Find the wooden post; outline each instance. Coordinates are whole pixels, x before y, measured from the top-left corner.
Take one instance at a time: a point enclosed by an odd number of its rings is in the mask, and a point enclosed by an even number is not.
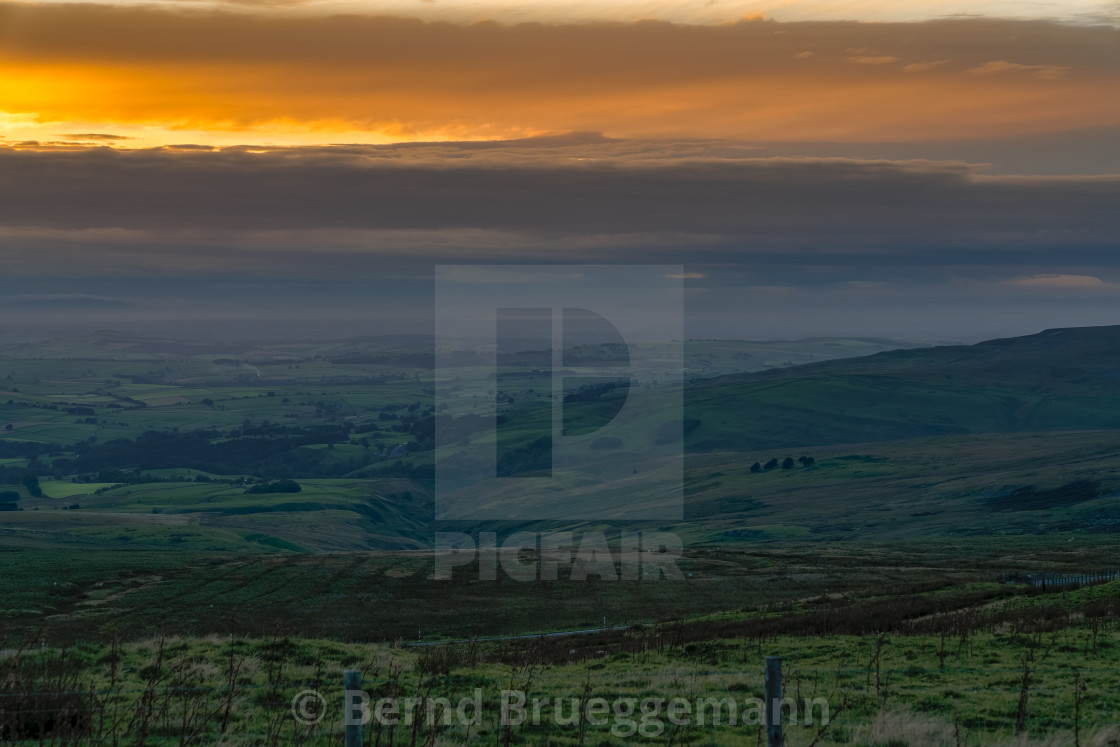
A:
[[[768,747],[783,747],[783,736],[781,720],[781,703],[782,697],[781,674],[781,657],[768,655],[765,659],[765,701]]]
[[[361,670],[345,670],[344,674],[345,708],[344,718],[345,730],[345,747],[362,747],[362,712],[355,713],[355,706],[353,698],[354,693],[361,691],[362,685]]]

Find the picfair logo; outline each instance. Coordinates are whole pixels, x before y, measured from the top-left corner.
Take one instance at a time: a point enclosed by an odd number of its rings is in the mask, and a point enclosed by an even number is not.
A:
[[[438,266],[436,276],[435,461],[437,520],[525,520],[548,519],[603,520],[679,520],[683,517],[682,470],[683,274],[679,266]]]

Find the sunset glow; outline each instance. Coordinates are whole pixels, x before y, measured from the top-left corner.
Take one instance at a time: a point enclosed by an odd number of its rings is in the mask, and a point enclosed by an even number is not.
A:
[[[10,144],[87,142],[68,134],[115,134],[98,142],[119,147],[252,144],[281,145],[511,139],[552,132],[595,131],[616,138],[716,138],[755,141],[826,141],[879,142],[976,138],[1047,133],[1120,124],[1116,30],[1107,26],[1061,26],[1038,22],[954,20],[903,24],[770,21],[759,18],[727,24],[693,25],[655,21],[551,25],[482,23],[457,24],[400,18],[228,14],[101,6],[1,5],[0,133]]]

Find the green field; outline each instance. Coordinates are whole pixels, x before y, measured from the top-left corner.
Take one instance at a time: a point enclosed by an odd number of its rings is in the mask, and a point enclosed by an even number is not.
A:
[[[420,648],[391,644],[346,643],[286,635],[185,637],[162,634],[128,643],[85,643],[12,652],[0,661],[0,694],[20,698],[21,711],[0,711],[0,727],[32,744],[36,719],[66,712],[73,729],[97,741],[125,734],[156,744],[188,741],[335,745],[341,734],[342,669],[358,669],[373,702],[413,696],[419,710],[415,729],[372,718],[365,730],[369,743],[406,744],[417,738],[451,746],[491,740],[535,744],[744,744],[759,738],[764,656],[782,657],[784,694],[796,704],[796,717],[785,711],[787,745],[984,745],[1105,744],[1116,737],[1114,692],[1120,684],[1120,634],[1115,625],[1120,583],[1044,595],[982,583],[896,596],[817,596],[738,613],[694,617],[577,637],[493,642],[479,641]],[[537,717],[519,726],[500,710],[501,691],[523,692],[527,701],[548,699]],[[466,697],[479,703],[460,720],[424,719],[427,701],[445,697],[452,708]],[[291,718],[291,700],[310,689],[324,696],[309,726]],[[603,699],[607,710],[587,710],[593,699]],[[669,702],[687,703],[669,719]],[[11,690],[13,676],[26,686]]]
[[[53,341],[0,350],[0,482],[8,495],[0,523],[0,682],[33,681],[36,666],[68,661],[71,690],[89,694],[103,744],[118,727],[136,735],[138,708],[152,710],[143,743],[279,744],[337,743],[338,720],[301,732],[287,710],[291,694],[314,684],[336,692],[341,669],[358,665],[377,689],[452,695],[471,682],[489,692],[530,678],[536,693],[569,697],[752,697],[759,692],[763,656],[781,654],[791,689],[828,699],[834,718],[830,728],[791,726],[789,745],[1053,745],[1110,743],[1116,718],[1118,583],[1042,590],[1020,583],[1028,574],[1082,574],[1120,571],[1120,398],[1113,393],[1120,331],[1064,331],[967,347],[910,347],[874,340],[687,343],[683,412],[656,405],[683,395],[671,382],[639,381],[653,404],[611,421],[628,392],[586,366],[579,384],[565,389],[563,434],[586,439],[586,454],[552,469],[569,517],[633,502],[636,488],[652,510],[679,466],[655,448],[683,435],[684,518],[623,522],[542,519],[547,500],[509,479],[486,497],[494,506],[520,504],[517,521],[435,521],[432,476],[439,391],[469,385],[486,394],[443,422],[455,435],[439,453],[470,468],[485,451],[513,476],[541,469],[540,437],[551,434],[551,380],[527,364],[495,378],[469,354],[434,378],[430,352],[389,340],[315,341],[234,348],[106,334],[69,346]],[[435,532],[603,531],[615,542],[621,530],[673,532],[685,542],[680,581],[570,581],[571,562],[561,562],[558,580],[481,580],[477,564],[465,566],[454,584],[436,579],[431,548]],[[547,725],[507,733],[492,720],[472,731],[381,732],[382,743],[754,744],[758,727],[681,727],[647,737]],[[232,690],[220,678],[231,653],[248,667]],[[601,628],[612,629],[582,636],[534,639],[537,634]],[[481,636],[530,636],[520,640],[449,643]],[[222,713],[224,736],[202,713]],[[501,427],[480,428],[495,406]],[[608,442],[592,443],[609,420]]]

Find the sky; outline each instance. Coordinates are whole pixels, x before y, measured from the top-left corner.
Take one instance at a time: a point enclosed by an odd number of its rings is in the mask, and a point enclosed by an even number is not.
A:
[[[851,2],[821,0],[488,3],[469,0],[162,1],[153,3],[0,3],[0,308],[0,337],[17,335],[40,316],[75,328],[207,320],[211,330],[254,321],[279,334],[430,329],[434,270],[440,264],[661,264],[685,267],[686,329],[691,336],[752,338],[859,334],[929,340],[973,340],[1061,326],[1120,323],[1120,147],[1120,4],[1096,2]]]

